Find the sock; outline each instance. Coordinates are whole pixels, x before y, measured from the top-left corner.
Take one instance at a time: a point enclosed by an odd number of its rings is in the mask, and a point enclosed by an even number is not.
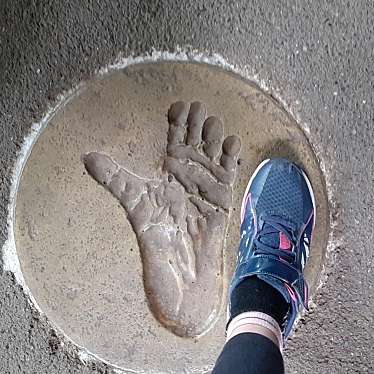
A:
[[[244,312],[250,312],[252,311],[261,312],[269,315],[277,321],[281,329],[283,329],[283,324],[289,309],[289,306],[282,295],[274,288],[255,276],[251,276],[240,283],[232,292],[230,301],[231,303],[230,317],[231,319]]]

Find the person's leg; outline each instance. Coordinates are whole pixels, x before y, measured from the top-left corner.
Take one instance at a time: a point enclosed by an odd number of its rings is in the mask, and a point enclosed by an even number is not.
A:
[[[218,359],[212,374],[284,374],[283,358],[278,346],[269,339],[259,334],[249,333],[244,333],[236,336],[228,341]]]
[[[280,293],[265,282],[255,277],[244,279],[233,291],[230,298],[231,312],[231,322],[228,329],[228,340],[216,363],[213,374],[235,373],[240,374],[245,374],[249,373],[258,374],[283,374],[284,370],[283,359],[276,334],[266,328],[266,326],[254,326],[258,329],[263,328],[255,333],[237,333],[235,336],[235,321],[238,326],[239,331],[243,326],[243,320],[252,312],[252,317],[266,316],[264,320],[271,320],[273,325],[282,325],[288,312],[289,307]],[[247,322],[254,322],[251,318]]]
[[[295,165],[286,160],[275,159],[265,161],[257,168],[248,185],[243,201],[241,214],[242,224],[237,267],[230,286],[229,309],[229,319],[227,327],[227,342],[215,365],[213,374],[234,373],[264,374],[269,373],[275,374],[284,373],[282,353],[283,343],[290,333],[297,314],[303,306],[307,308],[308,296],[308,289],[303,277],[303,272],[309,253],[309,249],[315,218],[315,203],[311,185],[304,172]]]

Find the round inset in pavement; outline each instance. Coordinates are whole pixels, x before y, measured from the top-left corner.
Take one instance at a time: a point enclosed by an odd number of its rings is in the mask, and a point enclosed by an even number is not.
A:
[[[264,158],[285,156],[303,166],[312,183],[317,203],[317,222],[306,274],[313,293],[317,285],[326,249],[329,221],[324,181],[311,147],[300,128],[274,101],[252,85],[233,74],[208,65],[165,63],[136,65],[92,81],[54,115],[34,145],[22,174],[17,197],[15,234],[17,250],[25,280],[38,304],[51,320],[72,340],[107,361],[135,372],[204,372],[213,364],[224,342],[226,291],[234,266],[239,237],[240,205],[249,177]]]

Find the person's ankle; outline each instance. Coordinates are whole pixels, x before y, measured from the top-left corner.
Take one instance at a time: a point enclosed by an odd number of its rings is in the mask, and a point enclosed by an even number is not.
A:
[[[230,314],[230,320],[243,313],[248,312],[259,312],[268,315],[274,319],[282,330],[283,324],[289,310],[289,305],[279,291],[270,285],[255,276],[252,276],[239,283],[231,293],[229,310]]]
[[[282,351],[283,347],[283,339],[281,329],[279,325],[275,319],[268,315],[264,313],[254,311],[242,313],[233,318],[228,325],[226,337],[227,337],[226,342],[227,342],[236,336],[240,334],[247,333],[251,333],[261,335],[269,339]]]

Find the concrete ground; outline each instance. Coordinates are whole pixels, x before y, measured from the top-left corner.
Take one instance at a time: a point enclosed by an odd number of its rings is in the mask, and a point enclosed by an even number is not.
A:
[[[372,109],[374,25],[372,21],[374,6],[368,1],[311,2],[303,1],[195,1],[187,4],[181,1],[102,1],[76,3],[65,1],[13,1],[0,3],[0,124],[0,177],[0,246],[8,239],[7,217],[12,170],[20,147],[32,124],[40,120],[48,107],[54,104],[58,95],[94,75],[97,70],[115,61],[118,56],[138,56],[153,51],[174,51],[178,48],[219,55],[264,87],[288,109],[300,123],[315,150],[326,178],[330,198],[333,228],[326,282],[314,300],[317,306],[305,319],[290,342],[285,354],[288,373],[372,373],[374,369],[372,346],[374,339],[373,314],[374,304],[372,244],[374,239],[373,220],[374,193],[371,187],[374,177],[373,113]],[[101,363],[84,359],[73,345],[63,340],[37,312],[32,310],[22,290],[11,273],[0,270],[0,288],[3,295],[0,299],[0,373],[113,373],[112,369]]]

